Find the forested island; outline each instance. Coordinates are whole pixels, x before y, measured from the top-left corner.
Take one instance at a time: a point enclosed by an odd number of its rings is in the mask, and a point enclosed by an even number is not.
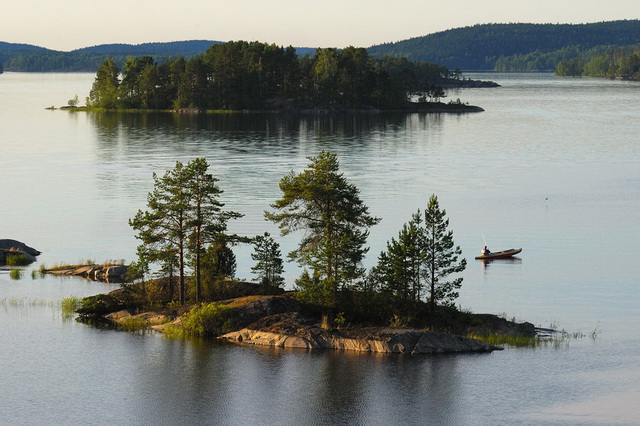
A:
[[[129,222],[139,240],[138,259],[126,268],[129,282],[114,292],[85,298],[78,302],[77,311],[83,321],[106,320],[121,327],[155,327],[170,336],[221,337],[234,341],[290,347],[337,348],[365,351],[414,353],[490,351],[498,348],[476,339],[516,339],[535,344],[535,327],[530,323],[517,324],[493,315],[478,315],[457,309],[455,304],[463,279],[457,275],[467,267],[460,247],[455,245],[446,214],[435,195],[430,197],[424,210],[418,209],[379,255],[377,265],[368,271],[362,266],[369,230],[381,220],[371,215],[359,195],[359,190],[340,173],[337,155],[322,151],[317,157],[309,157],[308,168],[298,173],[292,171],[280,180],[282,197],[274,201],[264,217],[278,225],[281,235],[301,235],[299,245],[287,255],[303,269],[292,291],[284,291],[284,264],[278,241],[268,233],[246,238],[227,232],[228,221],[241,219],[242,215],[226,208],[220,201],[221,191],[204,158],[197,158],[184,165],[179,162],[162,176],[153,175],[154,187],[148,196],[147,209],[138,211]],[[256,281],[248,282],[235,279],[236,258],[232,248],[239,244],[252,244]]]
[[[439,101],[445,96],[443,86],[468,86],[474,84],[497,85],[466,80],[458,70],[451,71],[443,66],[422,62],[411,62],[404,58],[386,57],[374,60],[364,48],[317,49],[314,56],[298,56],[294,48],[256,42],[237,41],[211,45],[205,54],[187,58],[181,57],[158,64],[151,56],[129,57],[121,70],[110,57],[99,68],[86,105],[93,109],[200,111],[327,111],[366,110],[477,111],[481,109],[463,104],[459,99],[445,104]]]

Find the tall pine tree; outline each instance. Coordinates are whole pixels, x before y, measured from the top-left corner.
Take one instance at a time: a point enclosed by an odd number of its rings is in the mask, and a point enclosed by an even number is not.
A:
[[[280,186],[284,196],[271,205],[276,211],[264,213],[266,218],[278,224],[282,235],[287,235],[297,231],[303,231],[302,239],[297,249],[288,255],[306,269],[297,283],[312,302],[331,306],[336,304],[338,293],[364,274],[361,262],[368,249],[364,245],[369,234],[368,228],[378,223],[379,219],[370,215],[367,207],[360,198],[358,188],[347,181],[343,174],[339,172],[339,164],[336,154],[322,151],[317,157],[309,157],[310,163],[306,170],[298,174],[292,172],[281,179]]]

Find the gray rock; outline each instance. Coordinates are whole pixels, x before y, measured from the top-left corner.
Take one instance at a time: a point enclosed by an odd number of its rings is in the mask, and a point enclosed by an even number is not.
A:
[[[378,335],[361,338],[350,338],[324,332],[301,335],[289,335],[245,328],[241,330],[223,335],[218,338],[239,343],[290,348],[321,349],[333,349],[366,352],[389,353],[422,354],[481,352],[490,352],[501,348],[489,344],[480,340],[447,334],[405,330],[382,337]]]
[[[19,241],[10,239],[0,239],[0,250],[9,250],[13,249],[30,255],[35,258],[37,256],[41,254],[41,252]]]
[[[120,277],[124,277],[126,275],[127,271],[127,267],[123,265],[118,265],[114,266],[110,266],[105,268],[104,271],[104,275],[108,278]]]

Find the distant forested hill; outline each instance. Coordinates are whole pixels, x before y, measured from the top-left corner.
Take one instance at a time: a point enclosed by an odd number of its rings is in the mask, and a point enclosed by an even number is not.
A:
[[[125,62],[127,57],[151,56],[160,64],[168,60],[180,57],[188,58],[205,53],[211,45],[221,43],[220,41],[202,40],[194,40],[159,43],[147,43],[135,45],[129,44],[105,44],[83,48],[67,52],[57,51],[31,45],[0,42],[0,70],[19,72],[95,72],[102,63],[110,56],[120,68]],[[297,55],[314,54],[316,49],[312,48],[296,48]]]
[[[75,50],[69,53],[89,53],[114,56],[155,56],[159,55],[182,56],[188,57],[203,53],[212,45],[221,42],[208,40],[194,40],[190,41],[182,41],[158,43],[147,43],[135,45],[127,44],[106,44],[83,48]]]
[[[146,43],[137,45],[125,44],[107,44],[83,48],[68,52],[57,51],[29,45],[0,42],[0,63],[6,71],[31,72],[73,72],[80,71],[95,72],[103,61],[108,57],[112,57],[117,64],[122,65],[126,60],[127,56],[152,56],[160,63],[179,56],[190,57],[204,53],[211,45],[221,42],[202,40],[161,43]]]
[[[393,43],[384,44],[370,47],[367,51],[373,56],[380,57],[387,55],[398,57],[405,57],[413,61],[425,61],[445,66],[451,69],[474,70],[494,70],[497,63],[502,66],[501,70],[553,70],[559,61],[569,59],[580,50],[590,49],[599,46],[626,46],[640,43],[640,20],[623,20],[586,24],[486,24],[454,29]]]

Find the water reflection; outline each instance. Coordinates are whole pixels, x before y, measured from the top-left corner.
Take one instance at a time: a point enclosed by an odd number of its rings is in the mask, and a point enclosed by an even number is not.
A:
[[[210,423],[213,419],[222,423],[312,424],[329,422],[335,424],[355,423],[366,424],[393,424],[402,418],[414,424],[435,418],[442,422],[461,422],[463,418],[459,405],[465,391],[456,366],[465,356],[395,356],[332,351],[309,351],[246,347],[201,341],[163,341],[162,357],[156,353],[159,349],[150,341],[145,362],[138,366],[142,369],[136,398],[148,405],[147,417],[141,423],[162,418],[164,423],[177,424],[182,419],[192,423]],[[173,390],[177,388],[182,390],[178,396]]]
[[[518,257],[510,257],[512,258],[500,259],[476,259],[477,262],[481,263],[484,268],[485,268],[489,267],[492,263],[501,264],[520,264],[522,263],[522,259]]]

